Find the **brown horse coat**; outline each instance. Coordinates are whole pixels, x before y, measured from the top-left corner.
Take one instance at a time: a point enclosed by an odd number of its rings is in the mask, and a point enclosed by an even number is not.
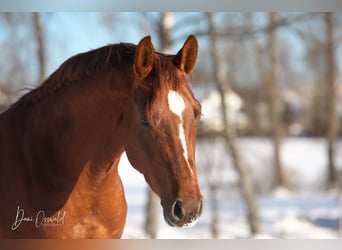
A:
[[[202,199],[197,182],[194,153],[197,122],[200,115],[200,106],[194,97],[186,81],[186,77],[193,69],[197,54],[197,40],[191,35],[176,56],[168,56],[155,52],[150,37],[144,37],[137,46],[130,44],[114,44],[72,57],[65,62],[39,87],[26,94],[0,116],[0,237],[7,238],[120,238],[124,228],[127,208],[122,184],[117,168],[122,153],[126,151],[131,164],[144,175],[146,180],[153,190],[160,196],[166,221],[173,226],[183,226],[193,223],[200,215],[202,208]],[[179,104],[183,104],[181,112],[177,113]],[[171,91],[177,95],[176,99],[171,98]]]

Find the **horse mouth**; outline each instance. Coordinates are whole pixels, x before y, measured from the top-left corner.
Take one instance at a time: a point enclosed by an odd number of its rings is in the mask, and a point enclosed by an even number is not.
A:
[[[198,217],[196,218],[192,218],[188,221],[182,220],[175,220],[170,216],[168,214],[164,212],[164,219],[167,224],[172,227],[189,228],[193,227],[196,223],[198,221]]]

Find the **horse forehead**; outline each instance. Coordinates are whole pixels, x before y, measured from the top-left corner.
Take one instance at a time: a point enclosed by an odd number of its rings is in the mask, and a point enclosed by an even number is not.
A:
[[[169,90],[167,98],[168,100],[168,105],[171,111],[180,117],[181,117],[183,112],[185,109],[185,103],[184,99],[180,93],[174,90]]]

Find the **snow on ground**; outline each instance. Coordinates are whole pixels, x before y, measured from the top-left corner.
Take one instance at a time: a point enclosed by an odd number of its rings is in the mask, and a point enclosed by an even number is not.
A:
[[[284,140],[281,154],[291,185],[296,191],[290,191],[282,189],[276,190],[272,193],[258,196],[259,213],[261,224],[261,233],[255,238],[339,238],[340,219],[342,215],[342,196],[335,189],[325,193],[321,188],[324,182],[325,171],[327,159],[325,153],[325,143],[324,139],[301,138],[289,138]],[[124,185],[128,207],[128,212],[126,226],[124,231],[123,238],[145,238],[144,231],[145,208],[147,185],[143,176],[130,166],[125,154],[120,163],[119,171]],[[219,193],[220,200],[219,205],[219,238],[250,238],[246,215],[246,210],[243,202],[234,185],[236,175],[231,169],[231,173],[224,174],[224,188]],[[244,138],[239,140],[239,147],[254,178],[265,183],[270,174],[272,145],[269,139],[255,138]],[[204,178],[200,178],[200,184],[205,201],[203,213],[195,227],[182,229],[169,227],[164,221],[161,207],[156,215],[159,219],[158,238],[187,238],[196,239],[211,238],[210,224],[211,212],[207,188]],[[219,143],[210,144],[199,142],[197,149],[197,157],[199,172],[204,168],[198,164],[204,164],[208,161],[213,164],[221,164],[228,161],[224,157],[223,146]],[[339,167],[342,163],[342,154],[337,153],[337,160]],[[342,152],[342,141],[337,144],[337,152]],[[210,155],[213,159],[201,158]],[[235,191],[226,190],[230,188]]]

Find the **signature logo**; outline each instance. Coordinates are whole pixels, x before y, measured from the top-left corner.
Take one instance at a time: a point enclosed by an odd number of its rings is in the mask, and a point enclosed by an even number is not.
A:
[[[64,225],[66,215],[66,211],[63,212],[59,211],[56,215],[47,217],[44,210],[41,210],[36,213],[35,216],[30,216],[26,215],[24,209],[19,206],[18,206],[16,215],[15,220],[11,227],[13,231],[19,228],[19,226],[23,223],[34,223],[35,227],[39,228],[43,226],[60,226]]]

